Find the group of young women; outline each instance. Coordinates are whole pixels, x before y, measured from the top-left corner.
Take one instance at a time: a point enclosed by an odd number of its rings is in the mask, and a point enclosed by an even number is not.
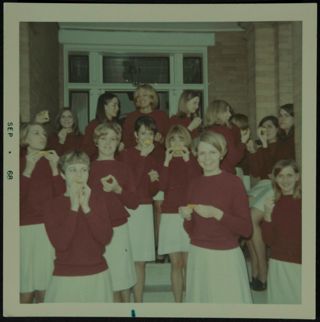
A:
[[[121,126],[119,120],[120,102],[116,95],[106,92],[99,97],[95,119],[89,123],[83,135],[79,133],[76,118],[69,108],[62,108],[57,117],[56,132],[48,137],[43,125],[48,119],[37,115],[36,120],[21,127],[20,226],[21,257],[20,262],[20,303],[47,302],[129,302],[132,290],[135,302],[143,302],[146,262],[154,261],[157,255],[169,254],[171,266],[171,283],[175,302],[218,303],[252,303],[250,288],[258,290],[268,289],[268,303],[301,303],[301,202],[300,173],[295,162],[293,126],[294,115],[292,103],[280,107],[279,117],[267,116],[258,124],[258,141],[252,140],[246,116],[233,113],[231,106],[224,100],[215,100],[208,107],[203,121],[198,114],[201,95],[196,91],[185,91],[181,94],[177,115],[169,118],[166,113],[158,109],[159,97],[152,86],[145,84],[137,87],[133,97],[136,110],[128,115]],[[252,189],[248,189],[236,174],[239,167],[247,174],[260,180]],[[252,268],[252,278],[250,284],[244,254],[238,243],[241,238],[248,246]],[[266,244],[270,248],[268,271],[267,266]]]

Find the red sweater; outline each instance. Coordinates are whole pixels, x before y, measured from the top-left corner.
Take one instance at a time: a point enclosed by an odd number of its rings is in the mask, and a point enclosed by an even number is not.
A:
[[[295,199],[291,196],[282,196],[276,203],[272,213],[272,221],[270,222],[263,221],[261,225],[263,238],[266,244],[271,247],[271,258],[283,261],[301,264],[302,236],[301,199]]]
[[[87,153],[91,160],[95,160],[96,159],[98,155],[98,151],[96,146],[93,140],[93,134],[96,127],[101,123],[97,122],[99,121],[95,119],[88,124],[85,130],[85,133],[82,142],[82,150]]]
[[[59,175],[53,176],[48,160],[43,157],[38,161],[34,169],[30,178],[22,175],[26,165],[25,151],[23,151],[20,158],[20,225],[27,225],[40,224],[44,222],[44,207],[46,203],[56,196],[64,192],[65,190],[64,180]]]
[[[249,207],[248,200],[245,190],[240,178],[227,172],[223,171],[220,174],[212,176],[201,176],[192,181],[188,189],[187,204],[200,204],[213,206],[223,211],[223,215],[220,221],[213,218],[204,218],[193,212],[191,221],[184,220],[184,226],[190,237],[192,244],[201,247],[211,249],[232,249],[239,245],[238,240],[240,236],[249,237],[252,230],[252,226]]]
[[[290,159],[291,157],[290,147],[285,145],[281,141],[277,141],[277,142],[269,144],[267,148],[260,147],[255,153],[249,153],[248,155],[250,174],[255,177],[260,177],[260,179],[269,179],[269,174],[271,174],[273,168],[276,162],[283,159]]]
[[[140,151],[134,147],[123,150],[118,156],[118,160],[126,163],[131,169],[134,177],[134,181],[136,186],[136,192],[138,196],[139,200],[139,204],[151,204],[153,200],[153,196],[158,192],[159,186],[159,181],[151,182],[148,173],[152,170],[156,170],[159,174],[159,165],[152,153],[145,157],[140,155]]]
[[[127,222],[127,219],[129,215],[125,207],[133,209],[137,208],[139,204],[138,202],[138,198],[135,192],[136,188],[134,184],[133,176],[129,167],[124,163],[119,161],[113,160],[97,161],[97,160],[93,162],[92,161],[89,179],[89,186],[95,191],[101,191],[107,198],[108,202],[107,207],[110,214],[112,226],[113,227],[119,226]],[[120,195],[113,192],[103,192],[103,186],[100,180],[103,176],[104,177],[110,174],[115,177],[122,188],[122,192]]]
[[[180,117],[176,115],[175,115],[171,117],[169,121],[170,121],[170,127],[174,125],[181,125],[188,129],[188,127],[192,121],[192,119],[191,118],[186,116],[184,117]],[[190,132],[192,138],[194,138],[198,136],[199,134],[199,128],[198,128],[191,131],[187,130]]]
[[[59,141],[58,135],[56,133],[54,134],[48,138],[47,149],[51,149],[55,150],[58,155],[61,156],[66,153],[74,150],[78,150],[81,149],[82,143],[83,135],[79,134],[77,135],[73,133],[68,133],[65,141],[64,144],[60,144]]]
[[[50,241],[54,247],[56,252],[56,256],[53,275],[60,276],[79,276],[97,274],[109,268],[103,256],[105,250],[105,246],[111,241],[112,235],[112,229],[109,216],[104,198],[97,196],[97,194],[92,193],[90,197],[89,206],[91,210],[88,214],[84,214],[80,208],[78,212],[75,212],[70,209],[70,198],[62,195],[53,200],[48,206],[46,210],[45,223],[46,230]]]
[[[241,139],[240,130],[238,127],[234,126],[230,128],[226,126],[222,125],[212,125],[207,129],[213,132],[222,134],[225,138],[227,143],[227,153],[222,161],[221,165],[221,169],[234,174],[236,173],[235,168],[237,164],[241,161],[244,156],[245,151],[246,147],[245,144],[241,143]]]
[[[192,179],[197,176],[201,176],[201,169],[198,163],[194,157],[190,153],[190,160],[187,162],[184,161],[182,157],[173,157],[170,162],[168,168],[163,166],[160,175],[160,185],[159,183],[160,190],[164,191],[164,200],[161,207],[162,209],[162,213],[178,213],[178,208],[181,206],[186,204],[186,188]]]
[[[136,145],[136,140],[134,136],[134,125],[136,120],[141,116],[148,116],[152,118],[155,122],[157,127],[158,132],[160,132],[164,139],[166,135],[168,130],[169,124],[169,119],[166,113],[162,111],[158,110],[155,110],[150,113],[146,114],[139,111],[135,111],[128,114],[125,120],[123,127],[123,141],[126,148],[131,147]]]

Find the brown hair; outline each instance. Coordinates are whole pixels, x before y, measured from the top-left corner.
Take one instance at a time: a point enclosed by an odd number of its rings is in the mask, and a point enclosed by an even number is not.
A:
[[[229,103],[223,100],[215,100],[210,103],[206,112],[205,119],[205,126],[210,126],[216,124],[221,124],[221,122],[219,116],[221,113],[225,112],[229,109],[232,115],[233,110]]]
[[[88,156],[85,152],[77,150],[66,153],[59,158],[58,166],[60,171],[64,174],[67,167],[73,164],[78,164],[80,163],[88,166],[89,169],[90,165],[90,160]]]
[[[145,91],[149,92],[152,99],[151,107],[153,110],[157,108],[158,106],[159,100],[158,95],[154,88],[151,85],[147,84],[140,84],[142,85],[138,85],[138,86],[134,92],[133,97],[134,103],[137,109],[140,109],[140,107],[138,104],[138,99],[141,94],[141,92]]]
[[[93,139],[96,145],[101,136],[106,135],[110,129],[111,130],[114,131],[117,136],[118,140],[118,143],[120,143],[121,139],[122,131],[121,127],[118,123],[112,122],[103,122],[95,128],[93,135]]]
[[[178,104],[178,111],[177,116],[181,118],[185,117],[188,113],[186,105],[187,105],[188,101],[196,97],[199,97],[199,101],[201,99],[201,95],[200,92],[193,90],[184,90],[180,96]]]
[[[42,124],[33,122],[28,122],[30,123],[24,123],[20,125],[20,146],[23,147],[27,147],[26,139],[28,135],[31,128],[32,127],[36,125],[41,127],[44,130],[46,137],[48,136],[45,128]]]
[[[192,140],[191,136],[189,132],[184,126],[180,125],[173,125],[169,130],[166,137],[165,142],[165,147],[168,149],[170,146],[170,142],[172,138],[174,135],[178,135],[182,137],[184,141],[184,143],[188,148],[191,146]]]
[[[56,118],[55,121],[55,128],[58,133],[62,128],[60,121],[62,115],[65,111],[69,111],[72,115],[73,119],[73,123],[72,127],[73,133],[77,134],[78,136],[79,132],[78,123],[78,119],[75,113],[68,107],[63,107],[58,113]]]

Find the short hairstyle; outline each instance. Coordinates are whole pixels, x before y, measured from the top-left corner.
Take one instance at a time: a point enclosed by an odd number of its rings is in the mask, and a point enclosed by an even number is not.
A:
[[[261,119],[258,125],[259,127],[263,126],[264,123],[268,121],[272,122],[273,125],[277,128],[279,128],[279,121],[277,117],[272,115],[268,115],[270,116],[267,116]]]
[[[198,98],[201,99],[201,94],[199,91],[191,90],[184,90],[180,96],[178,104],[178,111],[177,116],[182,118],[186,116],[188,112],[187,109],[187,102],[196,97],[200,97]]]
[[[47,132],[45,128],[42,124],[34,122],[27,122],[29,123],[25,123],[21,124],[20,129],[20,146],[23,147],[27,147],[28,145],[26,142],[27,137],[31,128],[34,126],[40,126],[44,131],[46,136],[48,136]]]
[[[271,176],[272,184],[274,189],[275,197],[276,202],[281,197],[282,193],[280,188],[276,182],[276,178],[279,173],[285,168],[287,167],[291,167],[294,171],[296,174],[300,174],[300,171],[296,161],[289,159],[285,160],[281,160],[276,163],[273,168]],[[295,185],[293,194],[293,198],[301,198],[301,178],[299,178]]]
[[[198,152],[198,147],[201,141],[209,144],[216,148],[220,153],[222,158],[226,155],[227,151],[227,143],[225,137],[222,135],[209,130],[204,130],[193,142],[193,150],[196,155]]]
[[[191,147],[192,139],[190,134],[188,130],[184,126],[180,125],[175,125],[171,126],[166,136],[165,143],[165,147],[168,149],[170,146],[170,142],[173,136],[176,135],[181,136],[184,141],[185,144],[187,148]]]
[[[78,121],[77,115],[73,112],[71,108],[67,107],[63,107],[58,113],[55,120],[55,128],[58,133],[62,128],[60,121],[62,115],[65,111],[69,111],[72,115],[73,119],[73,124],[72,129],[75,134],[79,134]]]
[[[140,109],[140,107],[138,104],[138,99],[141,94],[141,92],[145,91],[149,92],[152,99],[151,107],[153,110],[157,108],[159,103],[159,98],[157,93],[153,87],[151,85],[147,84],[141,84],[140,86],[139,84],[134,92],[133,97],[134,103],[137,109]]]
[[[76,150],[66,153],[59,158],[58,166],[61,173],[65,174],[65,171],[69,165],[78,164],[80,163],[86,165],[90,168],[90,159],[88,155],[85,152],[77,150]]]
[[[96,127],[93,134],[93,140],[96,145],[100,137],[107,134],[109,130],[110,130],[114,131],[117,137],[118,141],[119,144],[121,140],[122,131],[121,127],[118,123],[114,122],[103,122]]]
[[[205,119],[205,126],[210,126],[216,124],[221,124],[220,118],[219,117],[221,113],[225,112],[229,109],[231,113],[232,114],[233,114],[233,110],[229,103],[224,100],[215,100],[210,103],[206,112]]]
[[[106,116],[105,109],[105,105],[107,105],[112,99],[117,98],[119,106],[119,109],[118,116],[115,118],[118,119],[120,112],[120,101],[118,97],[114,94],[106,91],[104,93],[99,96],[97,103],[96,116],[96,121],[97,119],[99,123],[101,123],[105,121],[110,121],[112,120],[107,120]]]
[[[154,119],[146,115],[143,115],[136,119],[134,126],[134,131],[137,132],[138,132],[141,126],[144,125],[147,129],[151,130],[154,134],[157,132],[157,127],[155,122]]]
[[[248,116],[245,115],[240,113],[237,113],[233,114],[230,120],[232,123],[233,124],[242,130],[245,130],[249,128],[249,123]]]

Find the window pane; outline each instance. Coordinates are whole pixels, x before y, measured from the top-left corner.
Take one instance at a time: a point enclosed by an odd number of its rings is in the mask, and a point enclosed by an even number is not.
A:
[[[103,83],[132,83],[136,84],[143,83],[170,83],[169,70],[169,57],[119,57],[103,56]]]
[[[202,59],[199,57],[184,57],[183,60],[183,79],[185,84],[197,84],[202,83]]]
[[[78,124],[80,132],[83,133],[89,121],[89,93],[87,92],[80,92],[70,91],[69,95],[70,99],[70,107],[73,112],[74,112],[78,119]]]
[[[69,55],[69,82],[78,83],[88,83],[89,81],[89,59],[88,55]]]

